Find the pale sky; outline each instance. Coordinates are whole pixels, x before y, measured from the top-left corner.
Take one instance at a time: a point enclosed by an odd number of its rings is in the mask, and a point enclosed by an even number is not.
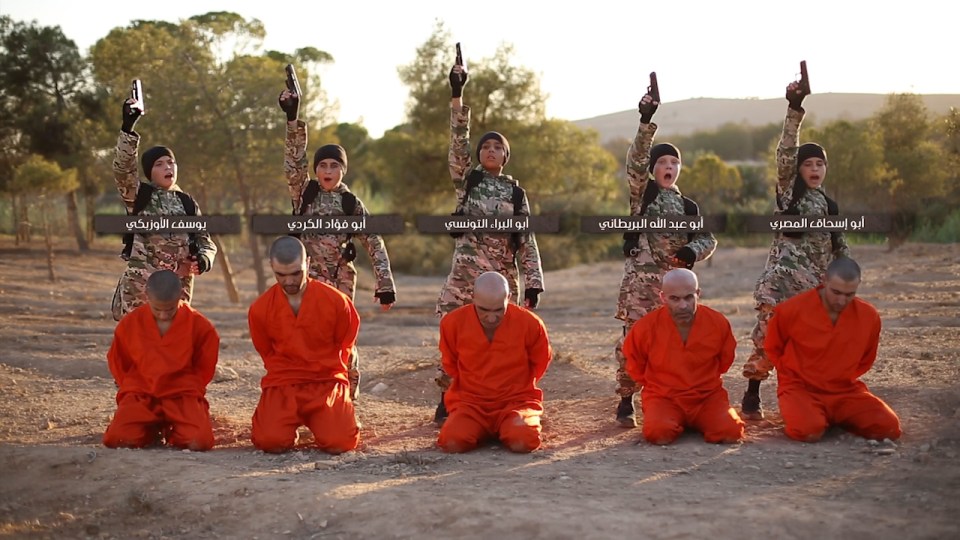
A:
[[[461,41],[466,61],[491,56],[501,42],[515,45],[516,63],[536,71],[548,96],[548,116],[576,120],[633,108],[646,89],[648,73],[656,70],[664,103],[695,97],[778,97],[799,70],[799,60],[807,59],[813,92],[903,92],[960,94],[960,77],[956,55],[960,4],[942,0],[885,1],[757,0],[743,1],[555,0],[420,1],[310,0],[292,2],[235,0],[96,1],[0,0],[0,13],[21,21],[37,20],[43,26],[59,25],[84,53],[113,28],[125,26],[133,19],[167,20],[171,22],[212,11],[231,11],[263,21],[267,34],[265,48],[288,52],[309,45],[331,53],[336,62],[322,73],[325,88],[340,104],[339,121],[363,123],[374,137],[404,121],[407,92],[397,77],[397,66],[409,63],[440,19],[456,41]],[[282,90],[283,74],[278,73],[278,88]]]

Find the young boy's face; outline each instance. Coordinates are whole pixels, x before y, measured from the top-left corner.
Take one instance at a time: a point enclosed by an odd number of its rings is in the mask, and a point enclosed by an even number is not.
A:
[[[681,165],[681,160],[675,156],[669,155],[664,155],[659,158],[654,165],[653,173],[657,186],[664,189],[672,187],[676,182],[680,173]]]
[[[342,181],[345,172],[342,164],[338,161],[332,158],[328,158],[320,161],[317,165],[315,173],[322,188],[326,191],[331,191],[337,188]]]
[[[799,169],[800,175],[803,180],[810,189],[815,189],[822,185],[826,175],[827,169],[825,161],[818,157],[812,157],[805,160],[800,164]]]

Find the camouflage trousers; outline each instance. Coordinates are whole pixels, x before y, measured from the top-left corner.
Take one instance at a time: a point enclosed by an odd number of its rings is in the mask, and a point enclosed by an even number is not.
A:
[[[639,388],[626,371],[626,359],[622,350],[626,335],[637,321],[647,314],[661,305],[660,297],[662,270],[654,263],[649,261],[645,262],[639,257],[630,257],[626,259],[624,275],[621,286],[616,317],[624,322],[622,335],[617,340],[614,351],[614,356],[618,364],[616,375],[617,386],[616,394],[622,397],[628,397],[638,392]]]
[[[111,304],[111,312],[115,321],[120,321],[123,316],[147,302],[146,290],[146,282],[150,275],[156,271],[166,269],[175,270],[175,268],[155,267],[128,267],[118,281]],[[181,299],[189,305],[192,298],[194,277],[190,276],[180,278],[182,288]]]
[[[310,277],[335,288],[350,297],[354,301],[356,281],[356,271],[351,263],[342,263],[338,269],[335,264],[329,267],[321,264],[312,264],[309,273]],[[359,357],[358,350],[355,345],[351,352],[348,370],[348,377],[350,388],[350,396],[353,401],[357,401],[359,396],[359,387],[361,376],[359,368]]]
[[[743,376],[749,379],[756,380],[764,380],[768,378],[773,367],[766,355],[764,349],[764,343],[766,336],[769,322],[773,315],[774,305],[763,303],[757,306],[757,322],[751,334],[751,338],[753,343],[753,350],[750,356],[743,366]]]

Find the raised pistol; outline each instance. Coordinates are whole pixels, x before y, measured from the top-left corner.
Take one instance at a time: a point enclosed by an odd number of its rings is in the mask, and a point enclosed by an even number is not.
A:
[[[647,89],[647,93],[652,97],[653,102],[659,104],[660,102],[660,98],[659,89],[656,72],[651,72],[649,77],[650,79],[650,84]]]
[[[466,67],[463,58],[460,41],[455,44],[456,52],[455,65],[462,66],[464,71],[466,71]]]
[[[812,94],[811,93],[808,74],[807,69],[806,62],[805,60],[800,62],[800,74],[799,87],[803,96]]]
[[[130,105],[130,109],[139,111],[140,115],[146,114],[141,79],[135,79],[132,81],[130,98],[135,102]]]
[[[287,64],[285,68],[286,74],[286,85],[288,90],[292,93],[296,94],[298,97],[302,95],[301,90],[294,66],[291,64]]]

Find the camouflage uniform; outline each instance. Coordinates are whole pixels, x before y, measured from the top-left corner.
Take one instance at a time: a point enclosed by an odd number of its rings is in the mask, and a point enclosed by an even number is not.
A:
[[[717,242],[712,233],[706,232],[695,233],[691,241],[688,233],[669,233],[651,232],[641,234],[638,247],[625,261],[624,273],[620,290],[616,318],[624,321],[623,332],[615,347],[615,356],[618,362],[617,377],[618,386],[616,393],[622,397],[628,397],[640,390],[624,369],[626,361],[622,349],[625,337],[635,322],[654,309],[662,305],[659,296],[662,276],[674,267],[669,260],[685,245],[694,251],[698,262],[708,259],[716,249]],[[643,194],[648,182],[650,153],[657,127],[655,123],[645,124],[641,122],[637,135],[628,152],[626,160],[626,170],[630,193],[630,205],[631,215],[640,215]],[[656,199],[647,206],[643,216],[684,215],[684,206],[679,189],[675,185],[668,189],[660,189]]]
[[[127,267],[118,284],[111,308],[116,320],[146,302],[145,286],[148,278],[154,271],[166,269],[175,271],[180,264],[190,264],[191,258],[189,247],[190,235],[186,233],[161,233],[135,234]],[[120,131],[113,166],[116,185],[127,211],[131,213],[141,183],[137,170],[139,134]],[[182,202],[174,191],[183,191],[175,183],[170,190],[157,189],[153,191],[150,201],[139,215],[148,216],[181,216],[186,215]],[[199,232],[194,234],[199,251],[198,256],[205,256],[212,264],[218,251],[207,232]],[[183,301],[189,303],[192,297],[194,276],[181,277]],[[198,207],[195,215],[202,215]]]
[[[508,280],[512,300],[520,302],[519,271],[510,243],[511,234],[466,232],[456,240],[451,270],[439,295],[436,312],[440,316],[472,302],[474,281],[482,273],[492,271],[502,274]],[[514,216],[514,210],[512,202],[513,187],[519,182],[508,175],[495,176],[484,170],[484,178],[470,193],[463,210],[465,216]],[[472,156],[469,138],[470,110],[468,106],[462,106],[460,110],[451,109],[450,146],[448,156],[450,174],[453,181],[458,203],[463,200],[467,176],[471,169]],[[516,254],[523,271],[524,290],[535,289],[544,290],[544,281],[538,246],[533,232],[521,235],[520,249]],[[441,372],[436,380],[444,390],[449,383],[449,378]],[[522,213],[530,214],[529,201],[524,197]]]
[[[309,276],[335,287],[353,300],[355,296],[357,275],[354,263],[342,261],[341,248],[347,241],[347,234],[318,234],[304,233],[301,238],[310,259]],[[307,132],[305,123],[298,120],[295,127],[287,123],[285,143],[284,169],[294,211],[299,210],[303,193],[308,185]],[[377,282],[375,293],[396,292],[388,254],[381,236],[376,234],[355,234],[370,257]],[[321,188],[316,198],[304,211],[305,216],[344,216],[342,193],[351,191],[342,181],[339,186],[329,193]],[[351,357],[349,373],[351,391],[355,400],[360,378],[358,353],[355,348]],[[354,215],[358,216],[370,214],[358,197]]]
[[[751,335],[754,346],[753,352],[743,367],[743,375],[749,379],[760,380],[768,378],[772,367],[764,352],[763,345],[769,320],[772,316],[775,305],[801,292],[815,287],[822,281],[828,265],[833,259],[843,256],[849,257],[849,250],[844,237],[840,233],[837,249],[834,251],[830,232],[806,232],[799,238],[791,238],[778,231],[774,237],[763,272],[758,279],[754,296],[758,313],[756,325]],[[777,148],[777,192],[778,208],[787,208],[793,196],[793,188],[798,168],[797,157],[799,132],[804,113],[788,107],[781,138]],[[797,205],[800,215],[828,215],[828,210],[825,192],[822,187],[808,189]]]

